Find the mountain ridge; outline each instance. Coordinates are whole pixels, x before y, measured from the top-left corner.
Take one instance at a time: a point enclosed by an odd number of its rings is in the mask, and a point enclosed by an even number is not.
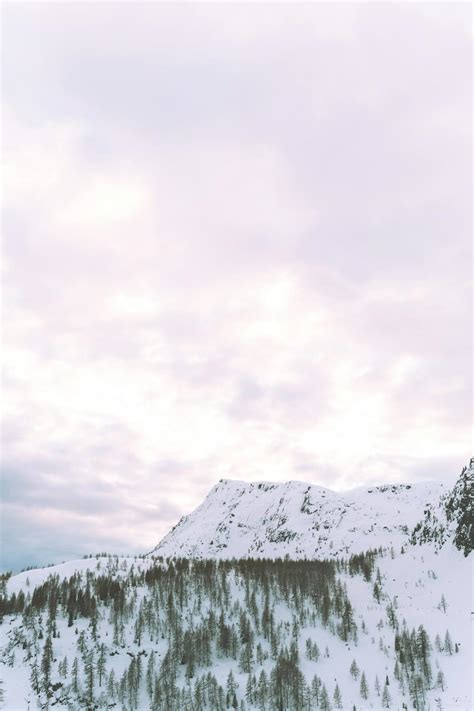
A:
[[[263,480],[252,482],[223,478],[216,483],[200,505],[189,514],[183,516],[150,553],[167,557],[217,557],[221,558],[260,557],[321,558],[362,552],[371,548],[399,546],[409,543],[411,533],[423,518],[427,509],[437,507],[440,500],[449,496],[450,486],[437,482],[399,483],[357,487],[348,491],[338,492],[322,486],[297,480],[278,482]]]
[[[460,476],[451,490],[441,495],[439,501],[429,505],[425,509],[423,519],[418,522],[413,531],[410,540],[411,544],[433,543],[440,549],[448,539],[452,539],[455,546],[467,556],[474,548],[474,458],[471,458],[469,466],[463,468]]]

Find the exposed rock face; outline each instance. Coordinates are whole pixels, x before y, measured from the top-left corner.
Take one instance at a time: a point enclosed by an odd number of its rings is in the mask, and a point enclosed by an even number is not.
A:
[[[474,548],[474,497],[473,493],[474,475],[474,458],[472,458],[469,467],[464,467],[458,480],[452,490],[441,495],[438,501],[430,504],[425,509],[423,518],[417,524],[414,529],[410,541],[415,544],[432,542],[440,547],[450,540],[467,556]]]

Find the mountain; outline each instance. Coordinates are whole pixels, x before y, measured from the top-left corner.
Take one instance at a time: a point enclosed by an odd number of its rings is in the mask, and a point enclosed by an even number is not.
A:
[[[455,546],[467,556],[474,549],[474,458],[471,458],[469,467],[464,467],[458,480],[452,490],[445,493],[435,502],[427,505],[423,517],[417,524],[412,533],[411,542],[417,544],[432,542],[441,547],[448,540],[452,540]]]
[[[151,554],[133,558],[102,555],[0,578],[0,707],[8,711],[110,709],[130,711],[304,711],[405,709],[466,711],[472,707],[471,682],[472,645],[469,622],[472,561],[472,481],[474,470],[472,460],[453,488],[439,484],[396,485],[362,488],[342,494],[300,482],[281,484],[220,481],[197,510],[182,519]]]
[[[359,488],[348,492],[338,493],[326,488],[297,481],[282,483],[259,482],[251,483],[222,479],[210,492],[202,504],[192,513],[183,517],[151,553],[165,557],[222,558],[258,557],[273,558],[288,556],[293,559],[331,558],[363,552],[373,548],[394,546],[398,548],[407,542],[413,529],[424,516],[428,507],[437,508],[441,498],[450,495],[449,487],[439,483],[428,483],[385,485]]]

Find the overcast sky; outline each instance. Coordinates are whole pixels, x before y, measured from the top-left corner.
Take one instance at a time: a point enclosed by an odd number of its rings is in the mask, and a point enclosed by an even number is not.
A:
[[[3,566],[7,568],[60,560],[98,551],[142,553],[152,548],[181,515],[195,507],[219,478],[305,480],[338,489],[379,482],[454,479],[470,454],[471,388],[471,9],[469,4],[217,4],[11,3],[3,6],[3,264]]]

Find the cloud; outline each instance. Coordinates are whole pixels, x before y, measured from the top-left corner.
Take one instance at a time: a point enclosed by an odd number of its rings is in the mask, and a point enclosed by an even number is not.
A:
[[[196,505],[218,478],[275,479],[303,478],[339,488],[373,482],[452,475],[468,456],[471,383],[470,155],[471,94],[469,13],[459,7],[355,6],[139,5],[8,5],[4,26],[4,352],[2,440],[5,560],[14,567],[103,549],[148,551],[177,519]]]

